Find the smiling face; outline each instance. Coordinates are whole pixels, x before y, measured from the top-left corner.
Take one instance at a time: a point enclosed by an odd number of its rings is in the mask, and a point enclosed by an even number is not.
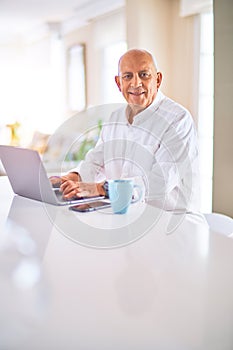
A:
[[[131,50],[124,54],[121,58],[119,62],[119,75],[115,77],[116,84],[133,111],[135,115],[149,106],[154,100],[157,94],[158,89],[161,83],[162,77],[161,73],[157,72],[152,56],[148,52],[141,50]]]

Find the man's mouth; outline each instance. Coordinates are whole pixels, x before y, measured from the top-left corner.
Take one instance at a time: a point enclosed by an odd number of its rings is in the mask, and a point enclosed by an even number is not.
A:
[[[145,93],[145,91],[143,90],[129,90],[128,93],[135,96],[139,96]]]

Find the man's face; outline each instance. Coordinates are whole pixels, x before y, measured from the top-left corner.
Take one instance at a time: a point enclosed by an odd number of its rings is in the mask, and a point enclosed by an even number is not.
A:
[[[157,73],[156,69],[154,65],[153,61],[150,56],[142,52],[136,52],[132,51],[125,54],[122,58],[120,62],[119,69],[119,76],[115,76],[115,80],[119,89],[128,103],[139,110],[143,110],[151,104],[157,95],[157,91],[161,83],[162,77],[161,73]]]

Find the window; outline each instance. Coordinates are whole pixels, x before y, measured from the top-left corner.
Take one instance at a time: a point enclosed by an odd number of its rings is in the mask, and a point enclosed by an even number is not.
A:
[[[75,45],[68,50],[68,106],[70,110],[75,111],[82,111],[86,106],[86,90],[85,67],[85,50],[84,45]]]
[[[213,71],[213,17],[213,13],[204,13],[200,15],[200,51],[199,74],[199,94],[198,117],[198,128],[200,151],[200,167],[201,189],[201,212],[212,212],[212,184],[213,162],[213,90],[214,84],[213,80],[214,76]]]
[[[103,67],[104,67],[103,80],[102,84],[103,86],[103,99],[104,103],[118,103],[125,102],[115,83],[114,77],[118,74],[118,62],[120,57],[127,49],[127,45],[125,41],[121,41],[114,44],[107,46],[104,50],[104,59],[103,57],[104,62]]]

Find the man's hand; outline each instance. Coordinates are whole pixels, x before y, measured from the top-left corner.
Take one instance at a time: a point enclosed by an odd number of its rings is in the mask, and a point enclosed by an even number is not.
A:
[[[68,180],[77,181],[81,181],[81,178],[79,174],[77,173],[71,172],[66,175],[62,176],[51,176],[49,179],[51,183],[54,188],[60,188],[61,184],[66,181]]]
[[[77,173],[68,173],[67,175],[59,177],[60,176],[54,176],[50,177],[50,181],[51,181],[53,187],[55,187],[60,188],[60,189],[63,194],[64,199],[68,200],[75,197],[90,197],[102,195],[104,196],[105,192],[102,186],[104,182],[102,183],[86,183],[81,181],[81,176]]]
[[[86,183],[77,181],[73,181],[68,179],[69,180],[62,180],[62,184],[61,184],[60,188],[63,194],[64,199],[70,199],[76,197],[90,197],[97,196],[100,194],[98,190],[98,184],[94,183]]]

